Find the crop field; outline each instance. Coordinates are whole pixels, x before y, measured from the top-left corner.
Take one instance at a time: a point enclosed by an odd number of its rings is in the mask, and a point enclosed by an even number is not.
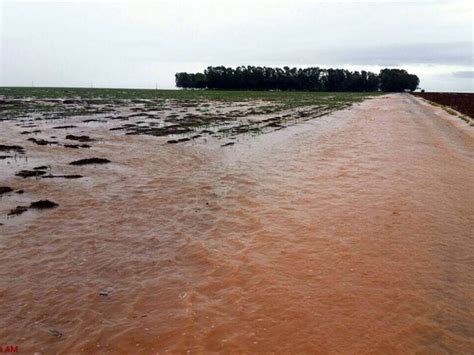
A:
[[[19,125],[33,130],[25,130],[23,134],[35,134],[45,130],[38,127],[39,122],[51,122],[55,127],[57,122],[67,121],[70,126],[99,127],[128,134],[143,134],[161,137],[171,137],[168,143],[178,143],[213,136],[219,139],[231,137],[244,133],[258,134],[271,132],[303,121],[322,116],[335,110],[346,108],[368,97],[379,95],[378,93],[331,93],[297,92],[229,91],[207,90],[152,90],[56,88],[0,88],[0,120],[17,120]]]
[[[447,106],[459,112],[472,118],[474,118],[474,93],[416,93],[415,95],[440,105]]]
[[[20,98],[53,99],[72,99],[125,100],[135,100],[139,99],[158,100],[168,99],[181,100],[209,100],[232,101],[247,100],[256,99],[274,101],[282,101],[288,104],[295,102],[299,105],[303,103],[312,104],[315,102],[324,101],[337,103],[340,102],[351,102],[362,99],[368,96],[380,95],[382,93],[374,92],[342,92],[338,93],[324,92],[280,91],[253,91],[211,90],[163,90],[141,89],[112,89],[90,88],[52,88],[30,87],[0,87],[0,97]]]

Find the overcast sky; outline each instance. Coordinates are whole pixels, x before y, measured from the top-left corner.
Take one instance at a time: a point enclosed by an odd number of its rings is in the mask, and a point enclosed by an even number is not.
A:
[[[231,0],[115,1],[16,1],[0,0],[0,61],[0,85],[75,86],[155,88],[174,88],[174,72],[183,71],[202,71],[209,65],[316,66],[378,71],[383,67],[403,67],[421,78],[421,87],[433,91],[474,91],[473,39],[474,25],[473,21],[474,11],[471,1],[357,1]]]

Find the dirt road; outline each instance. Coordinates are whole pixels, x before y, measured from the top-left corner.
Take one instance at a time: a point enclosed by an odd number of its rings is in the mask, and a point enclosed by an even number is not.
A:
[[[83,167],[90,178],[76,181],[39,181],[7,177],[6,183],[59,203],[58,209],[24,215],[3,221],[0,232],[0,345],[18,344],[21,351],[50,353],[93,352],[150,353],[168,351],[391,353],[436,352],[473,353],[474,341],[474,128],[415,97],[399,94],[374,98],[354,107],[306,123],[224,147],[202,144],[158,145],[152,136],[115,136],[105,139],[98,152],[113,162],[105,167]],[[46,146],[37,151],[38,160],[62,163],[78,156],[51,156]],[[4,124],[1,137],[14,143],[18,133]]]

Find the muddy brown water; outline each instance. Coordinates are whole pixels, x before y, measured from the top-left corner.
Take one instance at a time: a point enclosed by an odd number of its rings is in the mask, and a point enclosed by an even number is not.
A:
[[[474,129],[440,109],[408,95],[389,95],[366,101],[351,108],[276,132],[240,141],[226,148],[212,143],[169,145],[157,142],[156,137],[109,135],[89,151],[73,150],[40,146],[26,145],[14,126],[2,122],[1,139],[10,144],[21,144],[30,149],[29,162],[19,159],[18,166],[44,162],[64,165],[63,173],[79,173],[87,177],[75,180],[15,178],[10,170],[2,168],[2,185],[25,189],[25,195],[2,196],[2,213],[23,200],[47,198],[60,204],[54,211],[29,211],[18,217],[1,220],[0,233],[0,344],[18,344],[22,352],[63,353],[252,352],[371,353],[473,353],[474,344]],[[103,157],[113,161],[106,166],[68,167],[67,162],[91,156]]]

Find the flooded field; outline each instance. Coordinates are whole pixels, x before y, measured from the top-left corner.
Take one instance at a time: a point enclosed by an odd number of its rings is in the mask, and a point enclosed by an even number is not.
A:
[[[331,96],[316,104],[262,99],[224,101],[217,99],[187,101],[170,99],[123,103],[37,98],[33,104],[26,98],[5,98],[0,125],[0,186],[6,187],[0,197],[0,344],[18,344],[25,353],[129,353],[200,352],[413,353],[472,353],[474,346],[474,130],[460,119],[411,95],[395,94],[361,100],[335,100]],[[46,200],[58,206],[35,204]],[[40,100],[44,110],[36,110]]]

